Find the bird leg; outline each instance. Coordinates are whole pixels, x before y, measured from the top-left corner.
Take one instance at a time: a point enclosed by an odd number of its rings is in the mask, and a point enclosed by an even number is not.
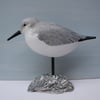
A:
[[[53,57],[51,57],[51,74],[54,75],[55,75],[55,58]]]

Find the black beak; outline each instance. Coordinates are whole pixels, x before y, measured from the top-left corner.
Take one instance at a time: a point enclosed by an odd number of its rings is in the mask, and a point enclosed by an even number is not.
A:
[[[7,39],[7,41],[8,41],[21,34],[20,30],[19,32],[18,30],[17,32],[12,35],[12,36]]]

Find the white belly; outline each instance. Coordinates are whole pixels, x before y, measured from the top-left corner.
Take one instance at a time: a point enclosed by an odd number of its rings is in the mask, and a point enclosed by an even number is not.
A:
[[[73,51],[79,44],[78,42],[68,44],[64,45],[54,46],[50,46],[45,43],[44,42],[39,40],[36,35],[32,36],[33,35],[27,35],[29,34],[25,35],[25,39],[27,44],[31,49],[39,54],[50,57],[58,57],[63,56]]]

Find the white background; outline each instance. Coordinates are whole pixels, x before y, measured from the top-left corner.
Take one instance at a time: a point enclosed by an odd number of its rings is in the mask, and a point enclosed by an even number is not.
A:
[[[0,81],[0,100],[100,100],[100,79],[91,79],[89,80],[72,80],[73,85],[74,83],[75,90],[73,92],[69,92],[61,94],[55,94],[41,93],[37,93],[27,92],[27,88],[30,83],[30,81]]]

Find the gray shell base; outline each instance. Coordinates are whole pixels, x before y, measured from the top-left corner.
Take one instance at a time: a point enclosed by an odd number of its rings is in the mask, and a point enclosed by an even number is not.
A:
[[[28,88],[28,91],[31,92],[43,92],[47,93],[60,94],[65,92],[69,92],[74,90],[74,88],[71,82],[69,82],[66,76],[60,75],[56,75],[47,74],[43,75],[39,76],[41,77],[36,77],[31,83]]]

